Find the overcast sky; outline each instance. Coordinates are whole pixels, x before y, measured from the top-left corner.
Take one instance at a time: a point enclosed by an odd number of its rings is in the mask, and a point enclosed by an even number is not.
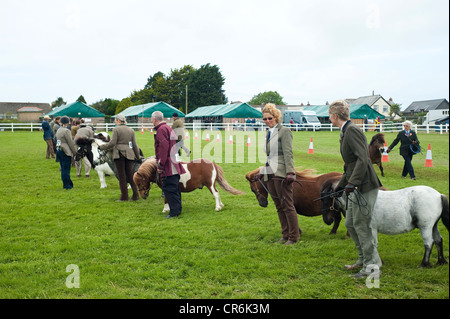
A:
[[[339,99],[381,94],[386,100],[391,97],[405,109],[412,101],[445,98],[449,100],[449,0],[443,0],[239,0],[145,0],[90,0],[86,1],[44,0],[0,0],[0,102],[51,102],[61,97],[70,104],[82,94],[89,105],[104,98],[124,99],[133,91],[142,89],[150,75],[160,71],[165,74],[189,64],[197,68],[207,63],[218,66],[225,79],[225,93],[229,101],[247,101],[260,92],[277,91],[287,104],[297,105],[301,103],[322,104]]]

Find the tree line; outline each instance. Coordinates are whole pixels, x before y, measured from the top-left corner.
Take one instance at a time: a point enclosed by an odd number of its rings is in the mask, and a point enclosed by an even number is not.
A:
[[[188,114],[199,107],[203,106],[224,104],[228,103],[228,99],[225,94],[223,87],[225,79],[217,65],[212,65],[208,63],[197,69],[190,65],[186,65],[178,69],[173,69],[167,75],[160,71],[154,74],[149,76],[146,83],[142,89],[133,91],[129,96],[119,100],[108,98],[103,99],[89,105],[108,116],[112,116],[122,111],[131,106],[163,101],[169,104],[183,112],[186,112],[186,101],[188,106]],[[270,102],[279,105],[285,105],[281,96],[275,91],[270,91],[257,94],[251,100],[246,102],[252,105],[259,105]],[[58,97],[52,104],[52,108],[58,106],[66,104],[62,97]],[[87,104],[83,96],[81,94],[77,101]]]

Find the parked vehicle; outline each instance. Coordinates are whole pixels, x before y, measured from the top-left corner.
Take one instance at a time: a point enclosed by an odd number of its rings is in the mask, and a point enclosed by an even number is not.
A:
[[[291,128],[301,130],[314,130],[316,131],[321,130],[321,124],[315,112],[307,110],[288,110],[284,112],[284,125]]]

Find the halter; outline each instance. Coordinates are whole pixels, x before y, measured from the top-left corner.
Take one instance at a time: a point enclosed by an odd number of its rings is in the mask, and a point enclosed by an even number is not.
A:
[[[148,196],[151,186],[150,181],[148,185],[148,187],[143,186],[145,182],[145,180],[143,176],[138,172],[134,173],[139,176],[141,180],[141,183],[142,187],[138,188],[139,193],[140,191],[144,191],[144,193],[147,197]]]

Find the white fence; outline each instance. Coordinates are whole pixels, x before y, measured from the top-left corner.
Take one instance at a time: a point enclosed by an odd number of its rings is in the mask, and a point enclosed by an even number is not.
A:
[[[197,122],[193,123],[185,123],[185,129],[208,130],[212,131],[215,130],[239,130],[244,131],[255,130],[259,131],[267,129],[266,125],[262,123],[252,124],[245,124],[245,123],[236,125],[231,123],[206,123]],[[0,132],[7,131],[15,132],[16,131],[39,131],[41,127],[41,123],[0,123]],[[386,125],[382,123],[376,127],[372,124],[357,124],[362,130],[366,131],[397,132],[403,129],[402,123],[386,124]],[[436,133],[443,134],[449,132],[449,125],[419,125],[413,124],[413,131],[425,133]],[[153,128],[152,123],[128,123],[127,125],[135,130],[149,130]],[[100,123],[95,126],[96,132],[105,131],[111,131],[115,125],[114,123]],[[291,126],[293,131],[301,131],[303,130],[314,131],[318,130],[314,127],[306,127],[295,124]],[[322,124],[321,131],[337,131],[340,129],[329,124]]]

